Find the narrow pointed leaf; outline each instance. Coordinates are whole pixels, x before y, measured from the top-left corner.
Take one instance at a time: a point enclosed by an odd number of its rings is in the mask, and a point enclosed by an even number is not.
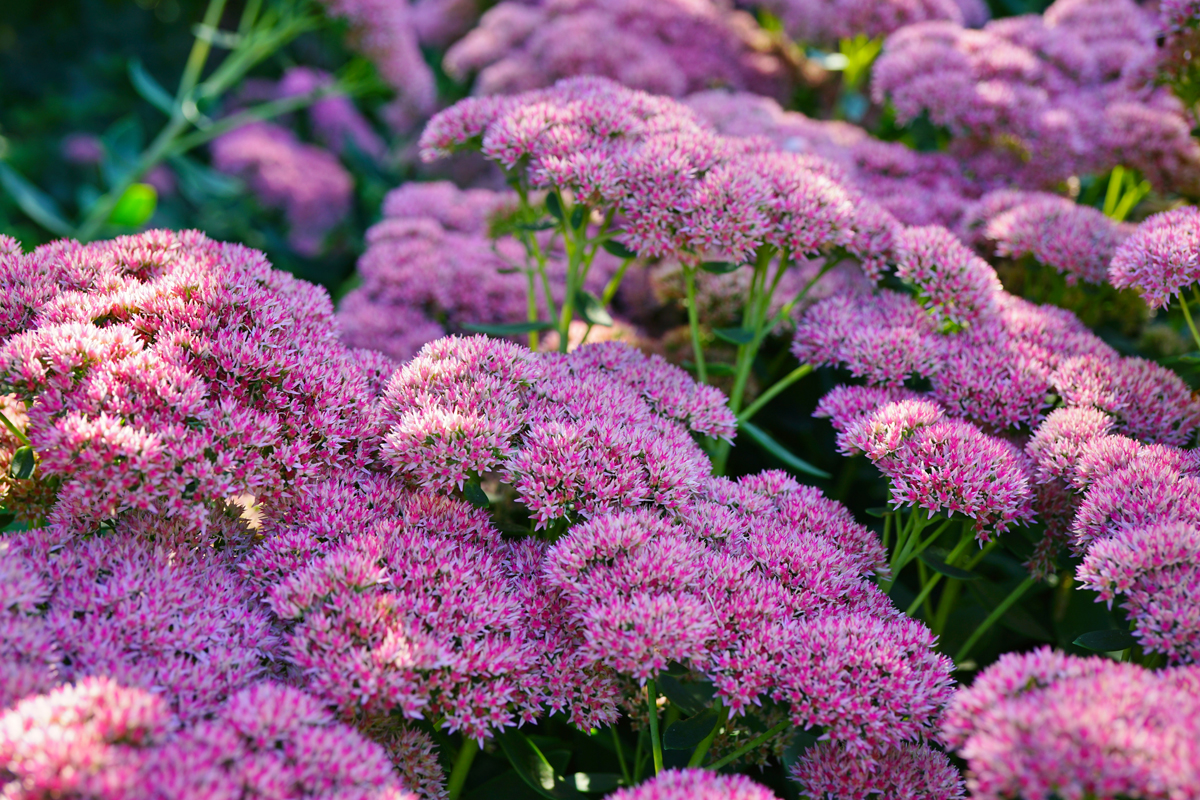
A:
[[[749,344],[754,338],[755,334],[753,330],[746,328],[717,328],[712,330],[716,337],[724,341],[737,345],[742,345]]]
[[[1078,646],[1090,650],[1101,652],[1119,651],[1133,647],[1138,642],[1129,631],[1114,629],[1093,631],[1083,634],[1076,638],[1073,643]]]
[[[965,581],[978,580],[981,576],[963,569],[946,564],[944,561],[928,551],[924,551],[919,555],[919,559],[936,572],[951,578]]]
[[[552,192],[547,195],[545,202],[546,207],[551,216],[560,222],[564,220],[564,212],[561,204],[561,200],[555,192]]]
[[[496,735],[497,740],[513,768],[526,784],[540,795],[555,800],[577,799],[583,796],[573,785],[569,785],[563,777],[559,775],[543,753],[532,741],[515,729],[508,729]]]
[[[6,164],[0,162],[0,183],[25,214],[47,230],[61,236],[70,236],[73,227],[66,221],[54,200],[26,180],[18,173]]]
[[[468,331],[495,336],[506,336],[526,334],[532,332],[539,332],[553,329],[554,325],[550,322],[540,321],[508,324],[463,324],[462,327]]]
[[[706,261],[700,263],[700,268],[705,271],[714,274],[725,274],[733,272],[740,268],[740,264],[734,262],[724,261]]]
[[[583,224],[585,218],[586,208],[582,205],[576,205],[572,211],[570,219],[570,225],[572,229],[579,229]]]
[[[663,735],[663,748],[667,750],[692,750],[718,725],[718,715],[711,709],[707,709],[701,713],[683,720],[676,721],[667,728]]]
[[[139,58],[132,58],[128,63],[128,70],[132,85],[138,94],[157,109],[169,116],[174,112],[174,98],[146,71]]]
[[[605,327],[611,327],[614,323],[613,319],[604,307],[603,303],[597,296],[590,292],[582,290],[576,293],[575,302],[579,313],[583,320],[590,324]]]
[[[623,259],[630,259],[636,257],[637,254],[621,243],[614,240],[609,240],[602,243],[602,248],[611,255]]]
[[[731,377],[735,375],[736,371],[732,364],[721,362],[706,362],[706,368],[709,376],[714,377]],[[683,367],[692,372],[696,372],[696,365],[694,361],[685,359],[682,363]]]
[[[683,713],[690,715],[695,715],[700,713],[711,705],[715,692],[713,685],[709,682],[682,682],[675,677],[667,674],[662,674],[657,681],[657,685],[662,694],[673,704],[678,706]]]
[[[743,431],[765,450],[791,468],[799,472],[828,480],[831,475],[793,454],[761,429],[749,422],[741,421],[738,428]]]

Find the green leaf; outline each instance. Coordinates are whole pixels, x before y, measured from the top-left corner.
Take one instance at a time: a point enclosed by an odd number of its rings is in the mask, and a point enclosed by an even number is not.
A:
[[[490,508],[490,500],[488,496],[481,486],[479,480],[470,480],[465,482],[463,490],[464,498],[471,504],[477,507],[485,509]]]
[[[18,173],[6,164],[0,162],[0,183],[25,214],[47,230],[61,236],[69,236],[72,232],[72,226],[66,221],[54,200],[26,180]]]
[[[507,729],[496,735],[496,739],[516,772],[526,784],[540,795],[555,800],[562,800],[566,798],[579,798],[583,796],[573,785],[569,785],[532,741],[515,729]]]
[[[602,244],[602,248],[609,254],[622,259],[630,259],[634,258],[638,255],[621,243],[614,240],[607,240]]]
[[[723,362],[706,362],[706,369],[710,377],[731,377],[737,374],[734,366]],[[686,369],[692,372],[696,372],[696,365],[694,361],[686,359],[682,361],[682,366]]]
[[[237,178],[216,171],[190,158],[180,155],[169,157],[169,162],[179,179],[181,190],[188,200],[199,203],[213,198],[231,199],[244,194],[246,189],[244,182]]]
[[[8,512],[0,512],[0,530],[6,529],[14,522],[16,518],[15,514]]]
[[[547,210],[553,218],[560,222],[564,221],[564,212],[562,206],[561,201],[556,192],[550,192],[547,196],[545,202]]]
[[[936,572],[948,577],[960,580],[967,581],[978,580],[981,576],[963,569],[949,565],[932,553],[927,550],[918,555],[919,559]]]
[[[668,727],[663,734],[663,748],[667,750],[692,750],[709,735],[718,723],[718,715],[711,709],[707,709],[699,714],[675,722]]]
[[[526,334],[532,332],[539,332],[554,329],[554,325],[549,322],[536,321],[530,322],[507,324],[477,324],[465,323],[461,326],[468,331],[495,336],[506,336]]]
[[[668,674],[661,674],[657,682],[658,689],[673,704],[678,706],[683,713],[690,715],[695,715],[700,713],[711,705],[715,690],[711,683],[707,681],[685,683]]]
[[[621,781],[621,775],[614,773],[589,773],[577,772],[567,778],[567,783],[580,792],[601,793],[608,793],[618,788]]]
[[[894,510],[886,506],[877,506],[865,509],[865,513],[873,517],[882,519],[886,517],[887,514],[894,513]]]
[[[516,223],[513,227],[518,230],[534,232],[538,232],[555,228],[555,224],[549,221],[543,220],[537,222],[527,223]]]
[[[1101,652],[1108,652],[1124,650],[1132,647],[1138,643],[1135,637],[1128,631],[1116,629],[1090,631],[1081,635],[1074,640],[1073,644],[1089,650]]]
[[[110,214],[109,223],[116,225],[137,228],[146,223],[154,213],[157,203],[157,193],[152,185],[144,183],[134,183],[125,190]]]
[[[575,206],[571,213],[570,222],[570,227],[573,229],[578,229],[583,225],[586,209],[584,205],[580,204]]]
[[[700,269],[713,274],[727,274],[735,271],[741,267],[741,264],[725,261],[705,261],[700,263]]]
[[[575,295],[575,302],[580,315],[584,321],[590,324],[605,327],[611,327],[614,323],[613,319],[604,307],[603,302],[591,292],[580,290]]]
[[[793,454],[775,440],[764,431],[750,422],[741,421],[738,428],[743,431],[765,450],[791,468],[799,472],[819,478],[828,479],[831,475]]]
[[[1041,641],[1052,641],[1054,637],[1037,619],[1019,604],[1013,604],[999,620],[1000,624],[1013,631],[1029,638]],[[970,584],[975,592],[985,600],[984,606],[991,610],[998,606],[1009,595],[1009,589],[987,581],[977,581]]]
[[[490,779],[463,795],[463,800],[540,800],[541,795],[530,788],[514,769],[509,769]]]
[[[32,476],[36,467],[36,458],[33,447],[26,445],[19,448],[14,452],[10,465],[10,475],[17,480],[27,480]]]
[[[169,116],[174,112],[174,99],[145,69],[139,58],[133,57],[128,63],[128,70],[132,85],[137,93],[154,107]]]
[[[726,342],[738,345],[745,345],[753,341],[755,334],[753,330],[746,328],[716,328],[712,330],[716,337]]]

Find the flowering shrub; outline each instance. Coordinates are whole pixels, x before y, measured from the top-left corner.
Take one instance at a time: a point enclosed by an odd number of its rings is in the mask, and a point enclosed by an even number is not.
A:
[[[1195,724],[1200,650],[1200,360],[1191,299],[1198,299],[1196,3],[1062,0],[1018,17],[977,2],[874,0],[595,2],[584,0],[354,0],[227,5],[209,0],[175,91],[158,86],[159,62],[130,60],[131,90],[167,122],[144,142],[137,113],[96,134],[77,122],[48,138],[61,169],[28,181],[44,147],[20,140],[26,105],[4,119],[0,224],[19,214],[58,237],[0,237],[0,797],[29,798],[337,797],[456,800],[515,797],[1095,800],[1184,800],[1200,792]],[[333,294],[273,268],[279,266],[321,279]],[[210,233],[165,230],[191,218]],[[253,247],[216,241],[233,229]]]

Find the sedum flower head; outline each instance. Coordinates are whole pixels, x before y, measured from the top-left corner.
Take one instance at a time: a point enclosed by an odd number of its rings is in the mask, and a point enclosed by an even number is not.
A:
[[[875,798],[903,798],[907,800],[959,800],[966,796],[962,776],[945,754],[924,744],[905,744],[873,754],[870,761],[851,758],[844,748],[830,742],[819,742],[805,750],[790,771],[791,778],[799,784],[802,796],[814,800],[871,800]]]
[[[1173,296],[1200,280],[1200,210],[1191,205],[1176,209],[1153,215],[1140,224],[1114,254],[1109,269],[1109,280],[1118,288],[1136,288],[1152,308],[1166,307]]]

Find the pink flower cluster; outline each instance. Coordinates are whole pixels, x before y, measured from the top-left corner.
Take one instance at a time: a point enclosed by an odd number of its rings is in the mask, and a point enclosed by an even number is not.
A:
[[[944,20],[971,27],[980,27],[991,17],[987,4],[978,0],[770,0],[762,4],[780,19],[789,35],[802,42],[835,46],[841,39],[852,39],[860,34],[870,38],[884,37],[908,25],[931,20]]]
[[[1001,190],[987,194],[965,213],[961,225],[963,238],[978,246],[991,247],[998,256],[1018,259],[1027,257],[1066,276],[1066,281],[1071,284],[1081,280],[1091,283],[1103,283],[1108,275],[1109,265],[1121,244],[1132,230],[1132,226],[1114,222],[1099,211],[1054,194],[1013,190]]]
[[[701,769],[667,770],[649,781],[635,788],[622,789],[608,796],[614,800],[692,800],[697,797],[706,800],[775,800],[776,796],[771,791],[742,775],[724,775]]]
[[[117,532],[84,540],[73,539],[68,531],[52,528],[9,537],[0,553],[0,574],[7,576],[0,622],[0,708],[63,682],[101,675],[125,686],[154,692],[176,718],[191,721],[209,713],[235,691],[263,677],[278,645],[269,617],[237,575],[230,561],[206,548],[193,552],[170,541],[170,527],[145,516],[119,523]],[[232,538],[238,526],[227,525]]]
[[[383,402],[388,426],[382,456],[404,480],[440,490],[461,489],[465,482],[494,472],[503,476],[540,529],[560,519],[574,519],[650,503],[670,508],[681,506],[709,472],[708,459],[689,434],[731,438],[736,424],[718,389],[697,385],[682,369],[618,344],[588,345],[567,356],[536,355],[516,345],[476,336],[469,339],[446,338],[430,344],[393,376]]]
[[[1137,227],[1114,255],[1109,266],[1109,279],[1116,288],[1136,288],[1152,308],[1166,307],[1173,296],[1182,294],[1183,290],[1200,280],[1200,210],[1193,206],[1186,206],[1173,210],[1153,215]]]
[[[418,20],[424,18],[421,24],[437,37],[441,14],[436,13],[435,6],[456,5],[442,0],[425,0],[417,7],[424,7],[426,13],[418,15],[410,0],[322,0],[329,13],[350,22],[352,43],[373,62],[384,80],[397,91],[397,96],[384,111],[390,125],[401,133],[410,130],[434,111],[437,105],[437,87],[433,71],[425,61],[420,48]],[[451,7],[445,19],[462,12]],[[464,10],[467,17],[473,16],[473,8]],[[458,28],[458,24],[451,23],[450,29]]]
[[[39,461],[30,487],[8,495],[8,508],[31,522],[43,519],[85,531],[133,509],[206,527],[211,513],[241,495],[267,502],[324,473],[368,464],[372,460],[373,404],[380,378],[392,368],[382,356],[348,351],[338,343],[332,307],[323,291],[272,269],[260,253],[240,246],[213,242],[197,232],[152,232],[84,246],[70,241],[52,243],[24,255],[17,251],[0,256],[0,283],[6,297],[0,346],[0,390],[24,406],[25,430]]]
[[[62,797],[114,800],[190,800],[249,797],[416,800],[397,780],[386,751],[346,725],[336,723],[316,700],[295,688],[264,682],[238,692],[209,718],[180,729],[160,697],[101,676],[27,698],[0,715],[0,779],[9,778],[0,790],[15,800]]]
[[[949,692],[948,661],[932,651],[933,638],[923,625],[899,615],[866,576],[884,570],[882,548],[840,507],[778,473],[765,473],[735,482],[712,478],[693,505],[667,517],[645,510],[598,517],[574,528],[545,552],[546,601],[565,617],[556,652],[590,672],[649,680],[675,660],[711,682],[724,707],[737,715],[753,709],[769,697],[789,709],[792,723],[804,729],[817,724],[856,756],[870,759],[875,749],[926,736]]]
[[[1010,176],[1023,188],[1049,188],[1072,175],[1103,173],[1119,163],[1137,168],[1156,186],[1192,192],[1200,180],[1200,147],[1191,137],[1191,124],[1179,100],[1153,80],[1157,61],[1154,19],[1130,0],[1058,0],[1042,14],[994,20],[976,32],[949,21],[916,23],[891,35],[873,69],[873,91],[877,101],[890,100],[902,122],[927,114],[932,123],[949,128],[955,138],[950,152],[971,162],[979,175]]]
[[[849,757],[844,747],[835,743],[821,742],[805,750],[791,770],[791,777],[799,783],[804,796],[813,800],[870,800],[877,798],[944,800],[961,800],[965,795],[962,777],[944,753],[922,744],[904,744],[876,755],[873,765]]]
[[[333,154],[319,147],[300,142],[290,130],[271,123],[256,122],[223,134],[211,142],[212,163],[216,170],[245,178],[256,195],[266,208],[283,208],[289,225],[289,244],[298,254],[309,256],[318,255],[323,248],[326,235],[344,219],[350,210],[353,198],[353,179]]]
[[[694,94],[685,99],[686,104],[723,135],[766,138],[782,151],[816,156],[840,167],[846,178],[845,182],[905,224],[956,226],[965,209],[977,199],[982,190],[955,159],[944,153],[914,151],[903,144],[879,141],[858,126],[842,121],[815,120],[797,112],[784,111],[774,99],[753,94],[713,90]]]
[[[786,84],[784,64],[765,50],[763,33],[748,13],[734,10],[723,0],[659,0],[650,4],[636,0],[507,0],[491,8],[470,33],[448,50],[444,62],[447,72],[463,81],[475,73],[475,94],[509,94],[549,86],[560,79],[586,75],[608,77],[630,88],[676,97],[718,84],[768,95],[780,94]]]
[[[969,764],[968,785],[974,797],[989,800],[1019,796],[1032,800],[1134,797],[1180,800],[1200,793],[1198,736],[1200,672],[1192,666],[1155,671],[1098,657],[1077,658],[1044,648],[1030,653],[1004,655],[956,696],[947,713],[943,736]]]
[[[869,263],[883,262],[893,243],[888,218],[872,206],[860,214],[858,194],[840,183],[838,170],[823,159],[777,151],[765,140],[722,136],[711,131],[693,112],[675,101],[630,90],[602,78],[562,80],[553,87],[510,97],[471,98],[434,117],[420,139],[425,157],[433,159],[459,149],[481,147],[485,156],[531,187],[564,189],[580,203],[621,214],[620,239],[640,255],[650,257],[670,255],[694,261],[705,256],[744,260],[761,247],[770,246],[799,257],[842,247]]]
[[[384,201],[382,220],[367,231],[367,248],[357,265],[362,284],[347,294],[339,303],[338,318],[344,342],[353,347],[375,349],[401,362],[412,357],[425,344],[450,332],[461,332],[463,323],[484,324],[520,323],[528,320],[527,269],[531,269],[524,246],[512,237],[493,239],[488,232],[494,220],[516,210],[516,196],[483,189],[460,190],[447,182],[407,183],[390,193]],[[537,234],[543,252],[548,255],[546,267],[556,304],[562,302],[565,291],[566,260],[560,245],[552,247],[549,235]],[[598,295],[621,263],[614,257],[599,251],[584,287]],[[548,318],[543,291],[536,292],[540,320]]]
[[[386,145],[348,97],[342,96],[329,96],[317,101],[307,108],[307,114],[315,137],[334,152],[343,153],[350,142],[363,153],[377,160],[384,155]],[[280,97],[290,97],[308,94],[331,84],[334,77],[322,71],[305,67],[292,67],[285,72],[276,90]]]

